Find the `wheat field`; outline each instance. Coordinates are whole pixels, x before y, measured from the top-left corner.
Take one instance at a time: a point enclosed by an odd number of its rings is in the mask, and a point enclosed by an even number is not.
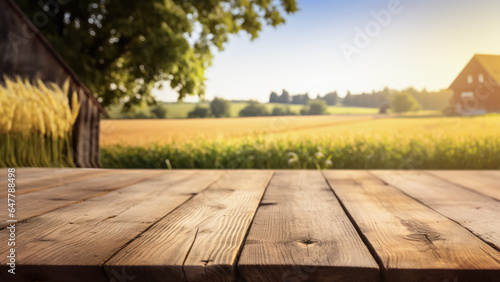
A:
[[[69,79],[64,83],[62,90],[57,84],[51,83],[47,85],[40,80],[33,84],[27,80],[4,78],[4,85],[0,87],[0,149],[2,156],[0,160],[0,167],[41,166],[74,166],[72,157],[71,136],[71,130],[79,111],[80,105],[75,92],[72,96],[71,107],[68,99],[69,87]]]
[[[182,123],[171,121],[138,120],[134,121],[106,121],[108,132],[103,131],[103,146],[101,152],[101,162],[104,167],[179,168],[216,168],[220,169],[245,168],[270,169],[294,168],[311,169],[345,168],[354,169],[500,169],[500,116],[465,118],[434,118],[416,117],[380,118],[380,116],[362,117],[313,116],[309,117],[253,118],[239,119],[187,120]]]
[[[198,139],[209,140],[221,138],[236,138],[256,135],[292,132],[306,129],[331,127],[346,124],[350,124],[374,119],[374,116],[367,115],[353,116],[349,115],[343,116],[324,115],[326,116],[291,116],[269,117],[237,118],[220,118],[190,119],[176,120],[160,119],[152,120],[148,119],[144,120],[103,120],[101,123],[101,145],[105,146],[109,145],[120,144],[135,146],[140,146],[154,144],[167,144],[173,142],[185,142]]]

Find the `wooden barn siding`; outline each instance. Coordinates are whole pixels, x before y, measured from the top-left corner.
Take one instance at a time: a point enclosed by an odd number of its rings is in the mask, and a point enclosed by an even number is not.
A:
[[[95,100],[81,82],[65,63],[61,63],[62,59],[50,48],[32,24],[23,20],[19,10],[11,5],[10,0],[1,0],[0,5],[0,10],[3,14],[0,18],[0,74],[12,77],[20,76],[34,81],[38,79],[54,82],[62,86],[68,76],[71,80],[71,89],[77,92],[82,108],[73,129],[73,153],[76,165],[80,167],[99,167],[99,130],[99,124],[91,124],[100,122],[100,114],[105,112]]]
[[[462,104],[462,108],[466,110],[471,110],[475,108],[485,109],[490,112],[500,111],[500,88],[498,84],[483,67],[476,58],[473,58],[466,66],[449,88],[455,92],[451,100],[452,105],[458,103]],[[469,91],[474,93],[474,99],[462,99],[461,96],[462,92],[469,92]],[[483,74],[485,80],[483,83],[479,83],[478,78],[479,74]],[[468,83],[468,75],[473,75],[473,84]]]
[[[94,131],[92,135],[93,139],[92,140],[93,148],[92,153],[93,151],[93,158],[92,156],[93,163],[93,167],[100,167],[99,157],[100,157],[99,153],[99,149],[100,123],[100,116],[99,112],[97,108],[93,107],[92,109],[94,113],[93,112],[92,116],[94,120],[92,123],[93,129]]]

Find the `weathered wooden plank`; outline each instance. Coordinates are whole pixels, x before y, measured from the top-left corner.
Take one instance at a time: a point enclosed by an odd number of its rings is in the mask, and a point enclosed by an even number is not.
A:
[[[85,119],[83,125],[84,132],[83,137],[84,135],[84,140],[80,149],[82,149],[83,150],[78,153],[83,156],[85,167],[89,168],[92,167],[91,158],[92,145],[91,142],[92,138],[91,127],[91,104],[89,100],[85,98],[85,108],[82,109],[85,111]]]
[[[19,195],[42,190],[54,187],[66,185],[110,174],[117,172],[113,170],[77,169],[43,169],[43,174],[35,178],[31,177],[24,178],[24,174],[27,174],[31,176],[31,173],[25,173],[23,169],[18,169],[16,173],[16,195]],[[6,194],[0,194],[0,198],[5,198]]]
[[[384,268],[385,281],[500,281],[500,253],[458,224],[408,196],[395,187],[389,186],[373,175],[365,171],[325,171],[324,173],[337,196],[377,255]],[[434,186],[430,183],[425,189],[434,190]],[[384,174],[389,176],[398,172],[391,171]],[[406,179],[405,184],[413,181]]]
[[[455,221],[466,228],[485,241],[496,246],[500,250],[500,202],[471,190],[456,185],[443,180],[439,178],[420,171],[408,171],[395,174],[385,171],[377,171],[373,172],[384,181],[397,188],[441,214]]]
[[[94,146],[94,167],[99,168],[101,167],[100,162],[100,145],[99,147],[100,141],[100,114],[97,108],[94,108],[95,115],[94,118],[95,118],[93,126],[94,126],[94,130],[93,141],[92,145]]]
[[[276,172],[271,181],[253,221],[239,260],[238,267],[240,275],[245,281],[300,281],[304,280],[313,281],[377,281],[379,268],[376,262],[364,244],[354,228],[322,175],[320,171],[282,171]]]
[[[114,173],[107,175],[90,179],[86,181],[74,183],[49,189],[42,190],[16,196],[16,219],[20,221],[69,205],[73,204],[86,199],[94,197],[107,192],[137,183],[154,176],[159,175],[162,171],[154,170],[121,170]],[[7,218],[8,214],[7,201],[0,201],[0,218]],[[0,222],[0,227],[8,225],[6,222]]]
[[[79,153],[79,148],[82,141],[84,140],[82,135],[83,133],[82,125],[83,119],[83,114],[81,110],[80,110],[77,116],[77,118],[72,128],[72,136],[73,142],[72,146],[73,150],[73,155],[75,166],[79,167],[83,167],[82,160],[82,159]],[[72,86],[72,91],[76,91],[76,92],[78,96],[78,100],[81,101],[84,99],[84,95],[83,90],[75,86]]]
[[[500,201],[500,172],[497,177],[492,171],[426,171],[429,173],[439,177],[445,180],[458,185],[475,191]]]
[[[21,168],[15,168],[15,174],[17,178],[28,179],[35,179],[48,174],[48,173],[52,173],[57,170],[58,171],[62,171],[66,172],[73,171],[73,169],[71,168],[33,168],[23,167]],[[8,169],[6,168],[1,168],[0,171],[0,181],[3,181],[7,179],[8,175]]]
[[[221,179],[161,220],[150,229],[119,252],[104,265],[105,269],[108,274],[114,271],[120,272],[121,267],[134,266],[126,269],[128,274],[138,277],[143,281],[180,281],[184,280],[193,281],[231,281],[235,279],[235,267],[237,255],[241,247],[246,233],[272,173],[268,171],[250,171],[230,171]]]
[[[90,167],[96,168],[95,157],[96,155],[94,142],[96,133],[95,130],[95,122],[94,124],[95,118],[95,108],[91,107],[89,109],[88,125],[89,127],[89,149],[88,147],[89,161]]]
[[[37,281],[109,281],[106,276],[101,267],[104,262],[127,243],[160,219],[206,187],[220,176],[222,172],[212,171],[167,171],[158,176],[140,183],[133,185],[30,219],[19,226],[17,235],[18,239],[17,256],[18,266],[20,270],[16,278],[26,281],[33,277],[37,277]],[[124,269],[117,269],[117,274],[111,272],[109,280],[121,281]],[[0,247],[0,253],[6,253],[6,244]],[[0,277],[6,277],[6,271],[1,271]],[[0,234],[6,235],[7,230],[3,229]],[[139,277],[131,280],[143,281]],[[39,265],[45,266],[40,269]]]

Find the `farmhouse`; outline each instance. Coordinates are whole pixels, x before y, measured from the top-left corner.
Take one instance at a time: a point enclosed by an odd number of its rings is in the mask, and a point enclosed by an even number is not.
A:
[[[43,36],[12,0],[1,0],[0,7],[2,14],[0,21],[0,64],[0,83],[3,76],[26,78],[33,81],[39,79],[45,82],[53,82],[62,86],[66,79],[70,78],[70,94],[74,91],[78,94],[81,107],[78,117],[74,125],[72,134],[73,138],[73,153],[75,164],[80,167],[99,167],[99,128],[101,115],[107,116],[106,112],[88,89]]]
[[[455,92],[450,101],[452,107],[457,113],[465,115],[478,115],[493,112],[500,112],[500,55],[492,55],[476,54],[465,67],[454,81],[449,88]]]

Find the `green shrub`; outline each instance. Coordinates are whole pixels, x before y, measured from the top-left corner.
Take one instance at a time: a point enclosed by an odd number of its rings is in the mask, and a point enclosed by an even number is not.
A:
[[[210,112],[208,108],[197,105],[193,110],[188,113],[187,117],[190,118],[205,118],[209,116],[210,114]]]
[[[239,116],[242,117],[250,117],[265,116],[269,115],[268,111],[265,105],[255,101],[250,101],[248,105],[239,112]]]

